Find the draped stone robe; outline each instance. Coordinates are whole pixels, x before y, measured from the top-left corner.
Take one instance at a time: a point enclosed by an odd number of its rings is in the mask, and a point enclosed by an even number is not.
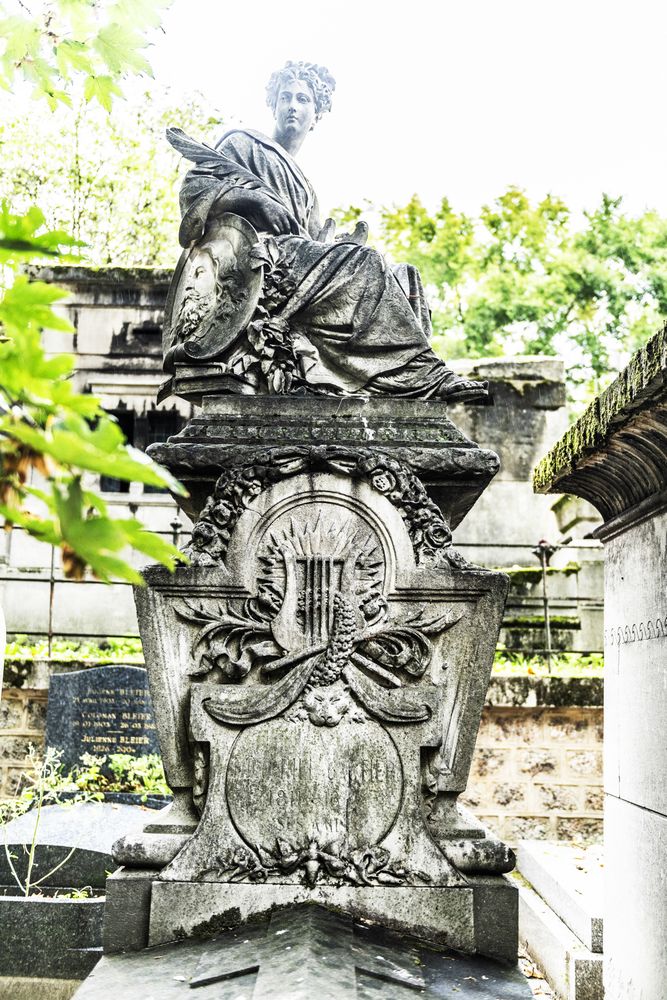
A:
[[[201,238],[212,215],[224,211],[224,195],[242,189],[260,191],[276,202],[289,214],[289,230],[275,237],[285,257],[295,287],[289,302],[290,328],[306,347],[309,383],[327,385],[349,392],[359,391],[426,398],[435,394],[452,372],[429,348],[430,318],[418,272],[408,264],[392,268],[376,250],[343,239],[332,243],[318,242],[320,227],[316,197],[312,187],[291,155],[271,139],[255,131],[238,129],[227,132],[213,149],[188,138],[180,129],[170,129],[167,136],[174,147],[196,165],[187,174],[180,193],[182,220],[178,239],[185,248]],[[230,369],[241,374],[254,349],[245,340],[225,359]]]

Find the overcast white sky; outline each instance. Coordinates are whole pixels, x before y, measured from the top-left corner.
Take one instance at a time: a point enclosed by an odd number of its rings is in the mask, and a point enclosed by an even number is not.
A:
[[[201,90],[232,120],[269,132],[272,123],[264,101],[264,87],[270,72],[292,57],[326,64],[338,80],[333,109],[309,138],[300,155],[301,164],[315,186],[323,209],[369,198],[378,203],[404,202],[416,191],[431,206],[445,193],[457,207],[473,212],[513,183],[526,188],[531,195],[560,194],[575,210],[595,204],[602,191],[624,195],[633,211],[654,206],[667,213],[667,130],[665,126],[667,6],[662,0],[412,0],[399,5],[377,0],[248,0],[215,4],[201,0],[177,0],[163,21],[166,29],[150,56],[158,79],[176,91]]]

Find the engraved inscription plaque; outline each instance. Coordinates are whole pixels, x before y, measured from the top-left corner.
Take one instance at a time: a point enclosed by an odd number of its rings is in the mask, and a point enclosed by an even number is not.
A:
[[[76,765],[84,753],[99,755],[122,753],[138,756],[160,753],[145,669],[139,667],[105,666],[51,676],[47,714],[46,745],[62,751],[62,762],[66,768]]]
[[[316,832],[321,842],[332,842],[344,837],[352,849],[373,846],[389,832],[400,807],[402,782],[400,758],[391,738],[377,723],[343,707],[342,697],[340,706],[332,704],[329,708],[331,722],[315,727],[308,718],[279,719],[245,730],[236,740],[227,771],[227,795],[231,817],[243,839],[250,847],[259,844],[271,848],[277,835],[301,849],[306,848]],[[343,710],[339,725],[333,722]]]

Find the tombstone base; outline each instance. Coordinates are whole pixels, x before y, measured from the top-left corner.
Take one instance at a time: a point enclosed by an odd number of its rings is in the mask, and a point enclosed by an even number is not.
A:
[[[151,878],[150,872],[119,871],[108,880],[105,920],[105,952],[114,953],[161,945],[185,939],[209,939],[224,931],[265,919],[273,913],[302,904],[316,904],[399,932],[412,934],[440,948],[445,947],[516,964],[518,944],[517,888],[501,875],[469,877],[462,887],[355,886],[302,888],[295,891],[295,885],[265,884],[162,882]],[[128,909],[135,914],[134,922],[127,923]]]
[[[264,1000],[288,997],[292,1000],[366,1000],[380,996],[387,1000],[418,996],[431,1000],[455,994],[463,1000],[530,1000],[531,990],[521,971],[479,955],[471,956],[429,947],[423,941],[333,912],[330,907],[298,904],[276,910],[249,925],[221,932],[212,940],[189,940],[171,943],[134,954],[107,954],[76,993],[76,1000],[107,1000],[123,996],[124,1000],[144,1000],[148,995],[187,999],[196,988],[198,1000]]]

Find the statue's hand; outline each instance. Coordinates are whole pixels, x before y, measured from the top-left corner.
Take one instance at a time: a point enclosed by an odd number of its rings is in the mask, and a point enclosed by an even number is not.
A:
[[[257,192],[258,198],[258,220],[256,228],[276,235],[280,235],[298,232],[298,226],[292,216],[282,205],[260,192]]]
[[[241,216],[248,220],[257,230],[270,233],[274,235],[280,235],[298,232],[298,224],[287,210],[279,203],[261,191],[250,189],[243,189],[229,192],[217,201],[215,207],[218,213],[230,212]]]
[[[362,221],[358,221],[352,233],[343,233],[337,236],[336,237],[336,242],[349,242],[364,246],[367,242],[369,231],[368,225]]]

